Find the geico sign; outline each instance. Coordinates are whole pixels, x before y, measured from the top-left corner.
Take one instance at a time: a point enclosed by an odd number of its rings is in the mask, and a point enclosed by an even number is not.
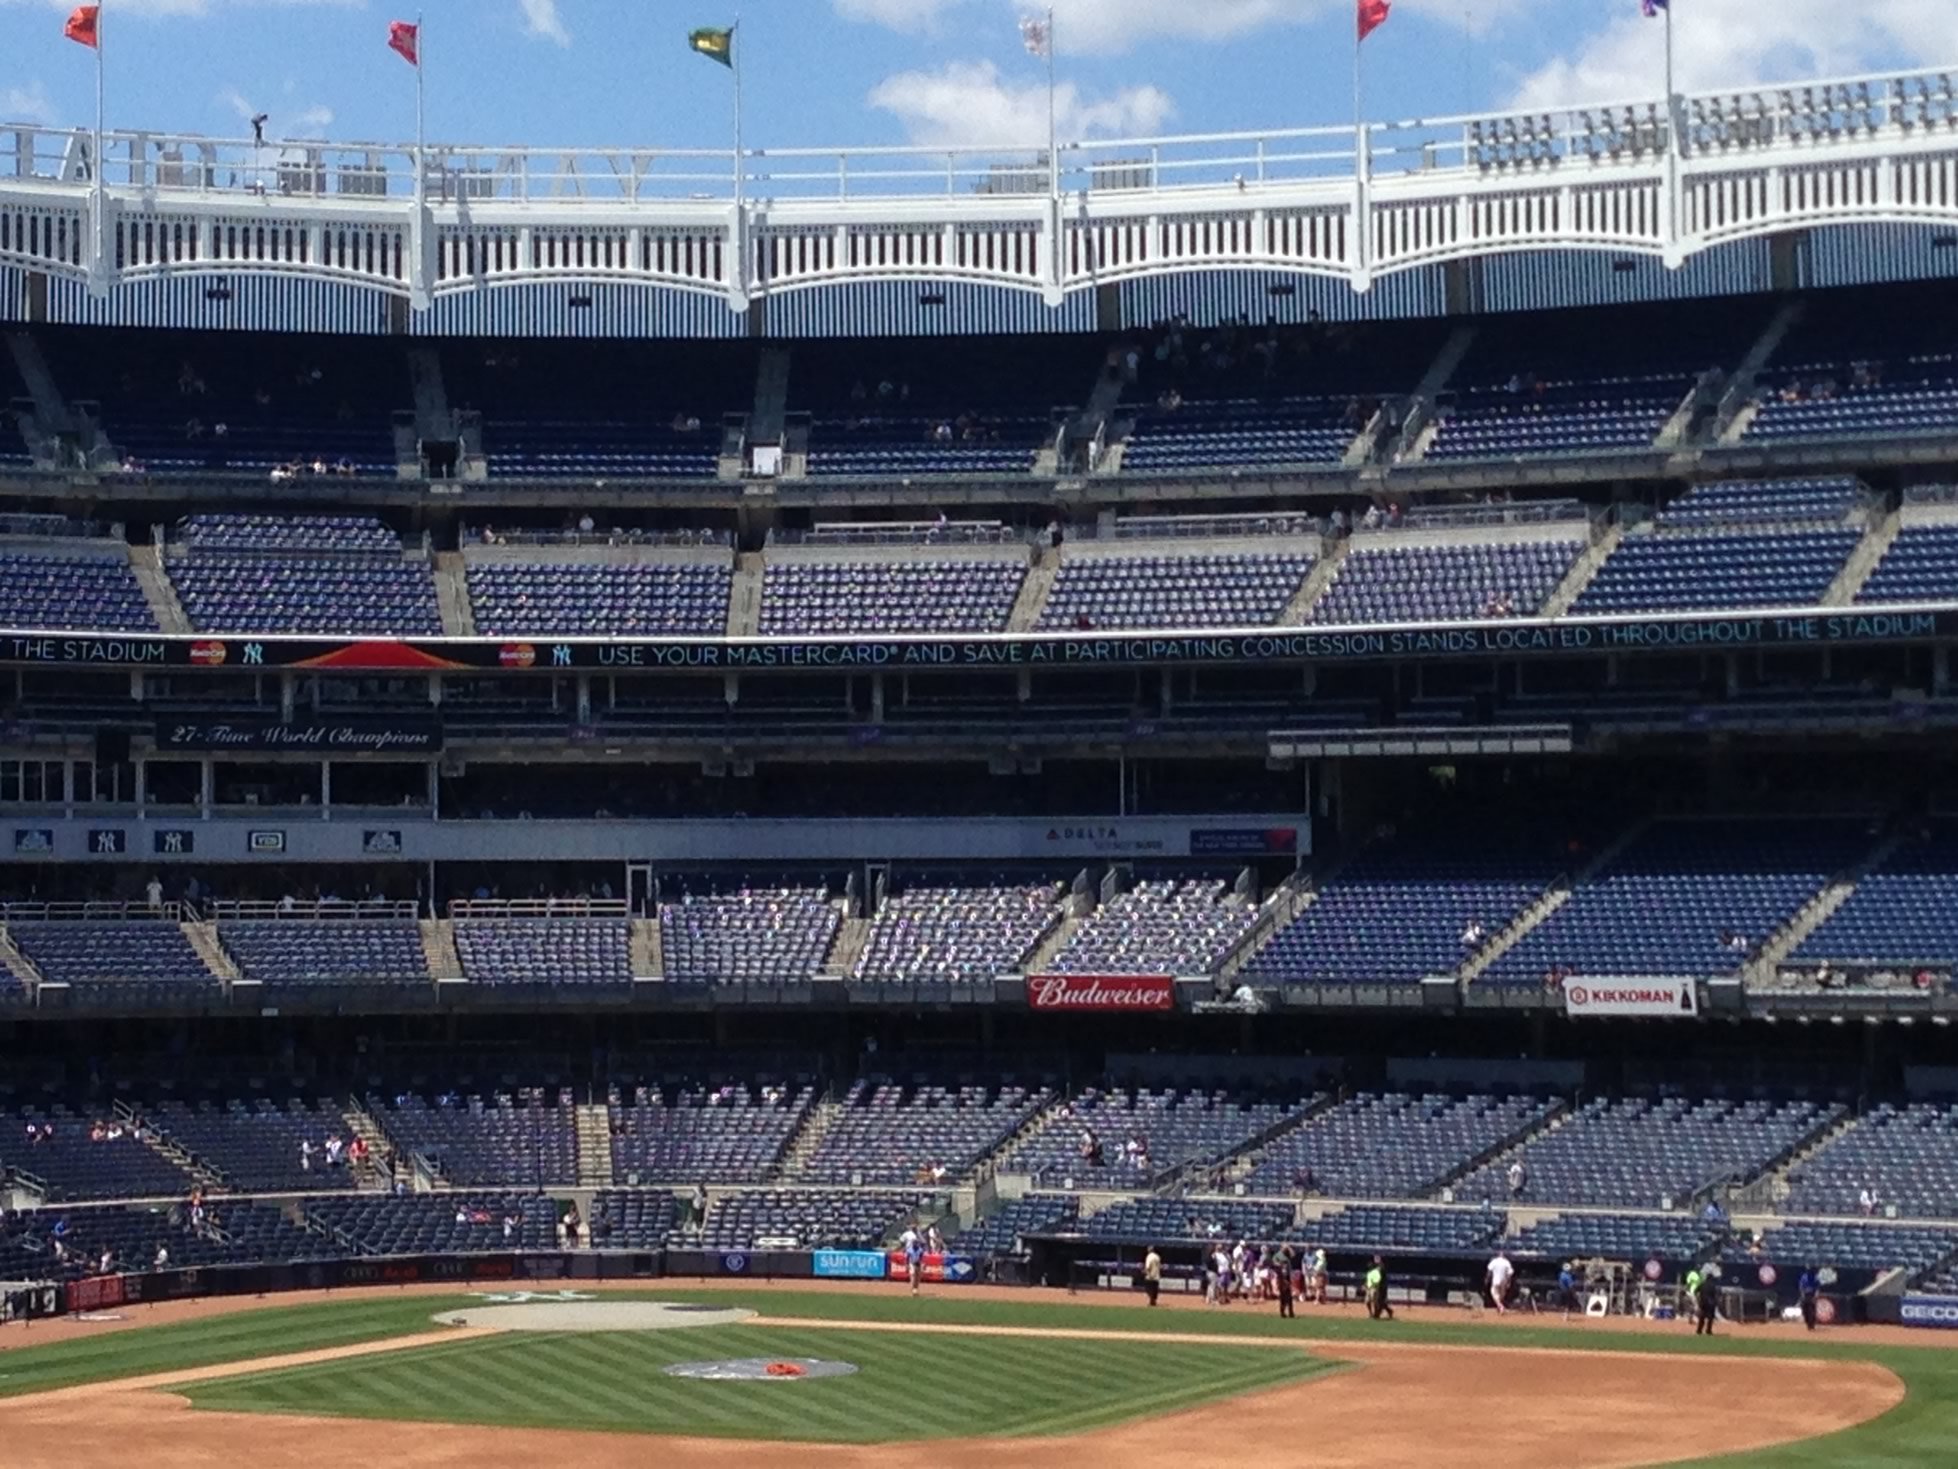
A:
[[[1921,1326],[1947,1328],[1958,1328],[1958,1300],[1914,1300],[1906,1298],[1901,1305],[1901,1319],[1904,1324]]]

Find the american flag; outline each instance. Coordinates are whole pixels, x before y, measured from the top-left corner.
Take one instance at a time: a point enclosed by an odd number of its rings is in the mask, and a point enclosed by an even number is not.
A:
[[[1047,20],[1037,17],[1025,17],[1020,22],[1019,29],[1026,51],[1037,57],[1047,57],[1051,48],[1051,26]]]

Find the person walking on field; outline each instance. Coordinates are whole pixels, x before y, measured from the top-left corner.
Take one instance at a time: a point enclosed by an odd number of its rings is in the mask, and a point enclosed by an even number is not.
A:
[[[1290,1246],[1281,1246],[1274,1261],[1278,1306],[1278,1313],[1281,1319],[1295,1319],[1293,1280],[1294,1262]]]
[[[1364,1277],[1364,1290],[1367,1313],[1371,1320],[1394,1319],[1394,1313],[1388,1301],[1383,1259],[1380,1255],[1374,1255],[1371,1266]]]
[[[1696,1335],[1713,1336],[1717,1305],[1717,1278],[1709,1272],[1702,1275],[1698,1283]]]
[[[1156,1248],[1152,1245],[1146,1252],[1142,1270],[1142,1281],[1148,1304],[1152,1308],[1157,1306],[1161,1283],[1162,1261]]]
[[[1806,1329],[1812,1332],[1816,1329],[1818,1316],[1819,1279],[1814,1266],[1805,1268],[1799,1278],[1798,1287],[1800,1314]]]

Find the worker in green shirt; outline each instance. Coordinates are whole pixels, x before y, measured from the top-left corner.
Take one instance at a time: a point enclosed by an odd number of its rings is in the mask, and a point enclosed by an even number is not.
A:
[[[1684,1297],[1678,1314],[1684,1319],[1691,1319],[1696,1310],[1701,1280],[1701,1271],[1695,1266],[1687,1272],[1684,1284]]]
[[[1375,1255],[1364,1279],[1364,1290],[1367,1313],[1372,1320],[1393,1319],[1393,1311],[1387,1300],[1386,1283],[1382,1256]]]

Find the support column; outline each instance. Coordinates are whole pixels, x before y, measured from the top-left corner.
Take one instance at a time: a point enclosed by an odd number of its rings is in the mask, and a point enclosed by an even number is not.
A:
[[[1095,288],[1095,330],[1101,333],[1116,334],[1126,330],[1120,285],[1104,284]]]
[[[1770,289],[1779,292],[1795,291],[1802,286],[1803,265],[1808,243],[1808,232],[1796,230],[1775,234],[1768,239],[1769,253]]]

